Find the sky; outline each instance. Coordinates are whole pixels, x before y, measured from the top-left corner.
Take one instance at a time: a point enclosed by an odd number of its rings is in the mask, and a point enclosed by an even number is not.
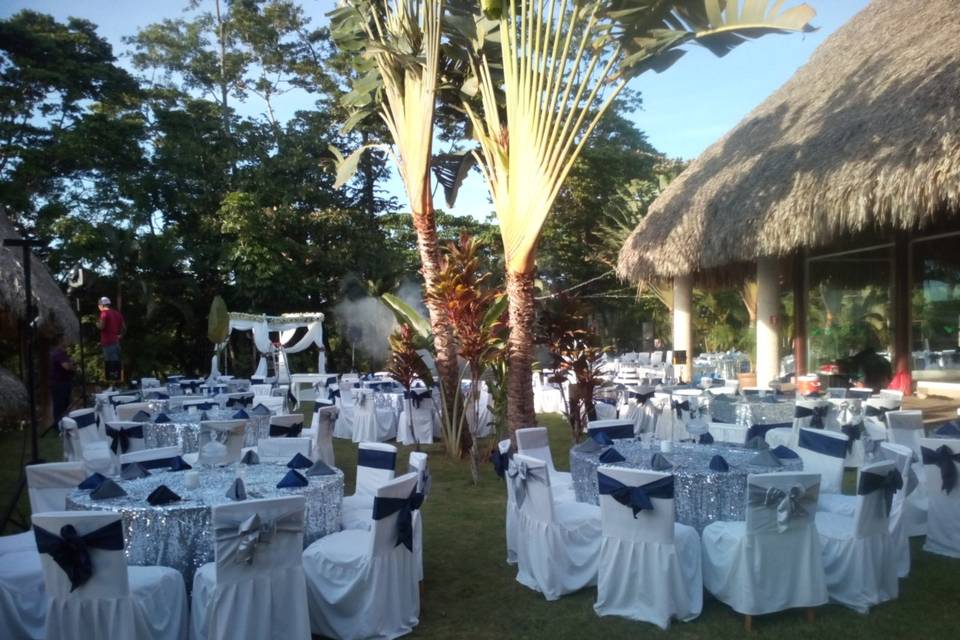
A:
[[[643,108],[631,116],[656,149],[672,157],[692,159],[732,128],[803,65],[817,46],[835,30],[868,4],[868,0],[805,0],[818,13],[813,23],[819,30],[808,34],[771,35],[742,45],[723,58],[718,58],[703,49],[694,47],[677,63],[662,74],[647,73],[633,81],[632,87],[642,94]],[[187,4],[185,0],[0,0],[0,16],[5,17],[25,8],[50,14],[61,21],[69,16],[82,17],[98,25],[100,34],[110,41],[122,64],[128,64],[122,38],[151,23],[179,16]],[[474,171],[462,187],[454,213],[471,215],[485,220],[492,210],[482,177]],[[335,0],[299,0],[314,25],[326,24],[325,13],[333,8]],[[311,108],[313,103],[304,96],[292,92],[277,104],[279,118],[291,115],[297,110]],[[395,172],[386,189],[404,206],[407,200]]]

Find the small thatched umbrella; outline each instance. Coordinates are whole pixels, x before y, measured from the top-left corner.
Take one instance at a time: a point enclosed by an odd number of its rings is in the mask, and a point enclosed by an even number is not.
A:
[[[28,409],[28,398],[26,389],[21,381],[9,371],[0,366],[0,423],[4,423],[18,419],[23,418]]]
[[[69,341],[77,341],[79,334],[79,325],[78,320],[67,298],[52,277],[48,269],[37,257],[33,255],[31,268],[32,272],[32,289],[35,307],[40,318],[38,329],[43,336],[50,337],[60,334],[66,335]],[[15,335],[17,322],[22,319],[25,309],[24,289],[25,285],[22,264],[22,250],[18,247],[0,247],[0,327],[5,335]],[[3,210],[0,210],[0,239],[17,238],[21,237]]]
[[[845,235],[868,231],[918,230],[957,216],[960,211],[960,5],[956,0],[876,0],[826,40],[802,69],[723,138],[706,150],[654,203],[619,253],[619,275],[633,281],[690,274],[709,279],[722,267],[725,276],[762,256],[787,256],[803,248],[819,248]]]

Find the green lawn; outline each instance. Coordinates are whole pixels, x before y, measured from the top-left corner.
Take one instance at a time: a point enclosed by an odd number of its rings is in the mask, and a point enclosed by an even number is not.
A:
[[[520,586],[515,580],[515,569],[504,563],[504,487],[488,464],[484,466],[481,486],[471,485],[467,462],[447,460],[438,444],[424,448],[429,453],[434,488],[423,510],[425,530],[425,576],[421,621],[412,637],[489,639],[520,638],[580,639],[594,637],[623,638],[665,635],[654,626],[611,618],[597,618],[592,609],[596,591],[588,589],[555,602],[546,602],[541,596]],[[960,586],[960,561],[922,553],[922,538],[913,539],[913,567],[909,579],[902,581],[899,600],[875,608],[867,617],[837,606],[822,606],[812,627],[803,621],[802,613],[797,610],[756,619],[756,635],[781,638],[866,638],[956,637],[958,590]],[[737,638],[743,635],[742,618],[720,603],[707,597],[702,615],[695,622],[674,624],[668,633],[675,638]],[[22,434],[0,433],[0,500],[6,505],[15,481]],[[557,468],[568,469],[569,430],[559,416],[542,416],[542,424],[549,426]],[[352,491],[356,458],[356,445],[337,439],[335,446],[338,466],[346,472],[348,491]],[[59,450],[59,442],[51,435],[42,441],[44,453],[53,461]],[[405,454],[410,450],[404,447],[399,469],[406,469]]]

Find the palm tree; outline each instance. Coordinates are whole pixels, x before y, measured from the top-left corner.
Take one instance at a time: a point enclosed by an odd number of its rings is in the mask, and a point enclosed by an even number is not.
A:
[[[347,131],[371,114],[377,113],[385,124],[392,140],[391,152],[407,193],[421,262],[421,271],[427,292],[434,288],[440,264],[440,256],[431,186],[432,149],[438,73],[440,66],[441,21],[444,9],[444,0],[347,0],[346,4],[330,14],[332,35],[340,48],[357,53],[357,68],[363,73],[353,83],[352,91],[344,96],[343,103],[353,110],[344,127]],[[436,364],[444,397],[444,412],[452,411],[459,378],[456,346],[445,308],[428,296],[426,300],[435,350]],[[338,159],[338,186],[349,180],[357,168],[362,153],[376,144],[363,146],[346,158],[332,150]]]
[[[531,374],[534,338],[534,284],[536,249],[543,226],[560,188],[595,126],[632,77],[647,69],[664,70],[684,54],[683,45],[696,41],[721,56],[748,38],[774,32],[804,30],[815,13],[805,4],[781,12],[782,0],[682,0],[652,2],[631,0],[489,0],[483,3],[484,16],[499,21],[500,60],[495,65],[483,51],[475,48],[471,89],[478,84],[479,106],[465,98],[464,106],[479,147],[477,158],[494,204],[503,242],[509,310],[508,424],[512,430],[535,423]],[[475,32],[457,36],[477,39]]]

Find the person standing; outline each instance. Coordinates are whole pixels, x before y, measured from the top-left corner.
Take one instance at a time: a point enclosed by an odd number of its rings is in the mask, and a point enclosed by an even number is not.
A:
[[[66,339],[61,335],[57,338],[54,349],[50,352],[50,369],[49,376],[53,408],[53,425],[58,426],[60,420],[67,412],[71,404],[72,392],[72,386],[75,370],[74,363],[65,350]]]
[[[121,359],[120,340],[126,331],[126,327],[124,319],[120,312],[111,307],[111,300],[105,296],[100,298],[98,306],[101,313],[96,324],[101,333],[101,345],[103,353],[105,376],[109,382],[118,382],[121,378]]]

